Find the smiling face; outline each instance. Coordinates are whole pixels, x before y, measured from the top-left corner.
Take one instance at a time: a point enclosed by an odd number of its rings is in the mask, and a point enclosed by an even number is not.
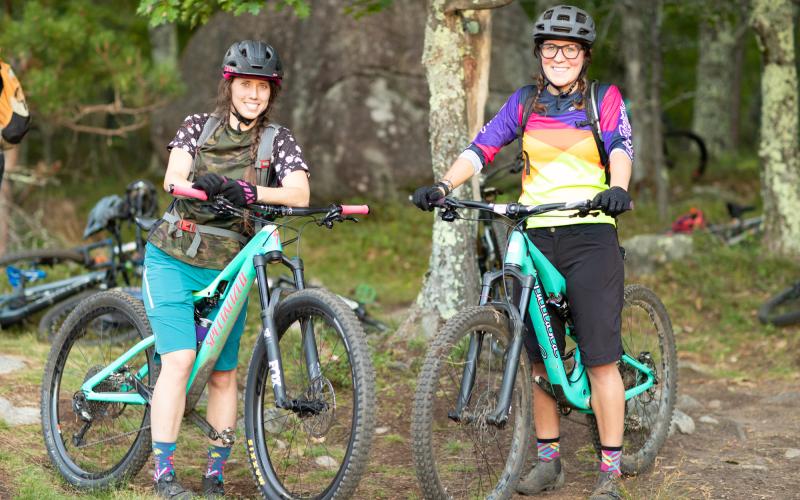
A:
[[[245,118],[250,119],[255,119],[266,110],[269,103],[271,93],[269,82],[265,80],[247,78],[243,77],[234,77],[231,86],[231,101],[237,112]]]
[[[584,64],[585,58],[585,52],[582,46],[575,42],[563,40],[546,40],[541,45],[539,51],[544,72],[547,79],[555,86],[561,88],[568,86],[578,79]]]

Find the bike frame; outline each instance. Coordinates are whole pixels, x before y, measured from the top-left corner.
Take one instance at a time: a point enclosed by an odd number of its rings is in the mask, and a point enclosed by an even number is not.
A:
[[[218,297],[221,305],[210,319],[212,323],[198,352],[186,388],[187,394],[186,415],[193,410],[235,323],[247,300],[248,295],[254,283],[258,285],[262,310],[262,334],[266,342],[271,378],[277,406],[281,408],[293,408],[292,401],[288,401],[286,396],[278,340],[273,333],[275,329],[273,311],[279,300],[280,290],[276,288],[271,297],[266,277],[265,264],[280,262],[292,270],[297,289],[304,289],[302,260],[298,259],[289,259],[284,254],[276,225],[265,225],[207,287],[193,293],[195,303],[204,299]],[[84,382],[80,388],[87,400],[142,405],[150,403],[151,393],[142,383],[148,372],[148,365],[140,366],[134,375],[125,365],[138,354],[154,346],[155,338],[151,336],[142,340],[95,375]],[[310,324],[302,325],[304,349],[310,380],[314,380],[321,374],[315,340]],[[123,389],[131,390],[135,388],[138,392],[98,392],[94,389],[110,375],[121,372],[132,375]],[[224,283],[224,291],[218,292]]]
[[[522,351],[525,332],[524,321],[525,314],[530,315],[549,381],[536,377],[536,383],[557,400],[560,407],[574,409],[583,413],[592,413],[590,385],[586,370],[580,359],[580,351],[576,349],[574,355],[574,368],[568,373],[565,368],[552,327],[550,312],[547,307],[548,300],[566,297],[566,280],[521,230],[515,229],[510,236],[503,270],[486,273],[483,278],[480,305],[492,305],[508,313],[512,327],[512,341],[508,349],[502,382],[495,411],[486,418],[490,424],[501,426],[507,422],[510,410],[513,388]],[[472,333],[470,339],[456,409],[450,413],[450,418],[459,421],[471,395],[484,334]],[[631,366],[642,375],[641,383],[625,391],[625,399],[628,400],[651,388],[657,381],[652,369],[627,354],[623,354],[620,362]],[[519,304],[512,304],[507,301],[489,301],[489,294],[498,282],[502,283],[508,277],[513,278],[521,287]],[[575,340],[571,325],[565,321],[566,334]]]

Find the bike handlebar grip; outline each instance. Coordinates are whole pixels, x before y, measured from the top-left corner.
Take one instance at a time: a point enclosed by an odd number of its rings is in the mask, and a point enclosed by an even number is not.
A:
[[[208,198],[207,194],[203,190],[191,188],[187,188],[179,186],[171,185],[170,188],[170,193],[175,196],[182,196],[182,197],[198,199],[204,201],[206,201]]]
[[[368,205],[341,205],[342,211],[342,215],[365,215],[369,214],[370,210]]]

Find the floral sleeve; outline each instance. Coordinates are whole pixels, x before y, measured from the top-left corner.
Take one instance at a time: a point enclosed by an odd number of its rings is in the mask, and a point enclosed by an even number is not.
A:
[[[204,126],[209,117],[208,113],[196,114],[187,116],[182,124],[179,128],[174,138],[167,146],[168,152],[176,147],[185,151],[194,158],[197,148],[197,144]]]
[[[308,174],[309,170],[304,158],[302,150],[289,130],[282,126],[278,131],[274,140],[273,146],[274,150],[273,154],[275,171],[279,182],[281,182],[289,173],[300,170],[304,171]]]

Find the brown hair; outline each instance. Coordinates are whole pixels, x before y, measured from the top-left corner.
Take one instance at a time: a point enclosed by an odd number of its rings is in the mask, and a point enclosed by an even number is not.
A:
[[[254,134],[250,149],[251,163],[255,163],[260,140],[263,130],[270,123],[270,115],[273,110],[281,89],[280,85],[276,82],[272,80],[268,80],[270,91],[270,96],[269,101],[265,110],[256,120],[256,124],[249,130]],[[232,106],[232,93],[231,88],[234,78],[228,79],[221,79],[218,89],[214,114],[222,120],[227,120]],[[254,168],[247,168],[242,179],[254,185],[256,184],[256,173]]]
[[[586,74],[591,61],[591,48],[583,44],[584,56],[584,63],[578,78],[577,89],[581,97],[574,103],[576,109],[583,109],[585,104],[583,96],[588,87],[588,81]],[[539,98],[542,93],[546,91],[546,84],[543,73],[543,67],[540,62],[540,72],[536,77],[537,92],[533,107],[534,112],[538,114],[546,114],[546,108],[544,104],[539,103]],[[533,51],[533,57],[540,58],[539,50],[540,44],[535,44]]]

